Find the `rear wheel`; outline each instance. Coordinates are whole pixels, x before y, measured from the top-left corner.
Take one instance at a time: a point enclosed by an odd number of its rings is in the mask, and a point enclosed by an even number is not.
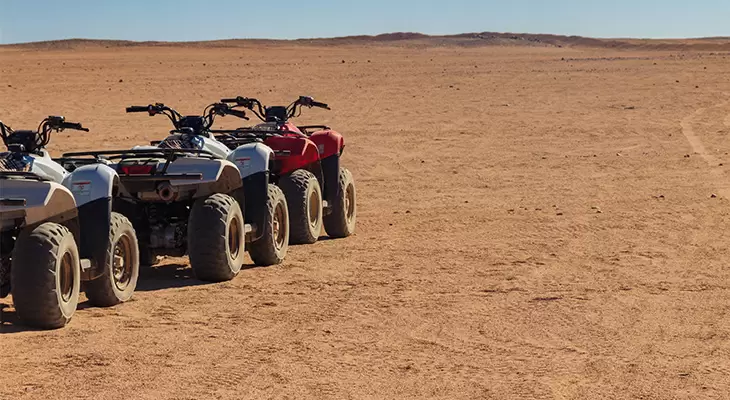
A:
[[[75,312],[79,301],[80,283],[80,261],[77,245],[71,232],[64,226],[54,223],[44,223],[32,230],[23,232],[18,238],[12,255],[11,282],[14,303],[18,317],[24,323],[35,328],[48,329],[61,328],[67,324]]]
[[[135,291],[139,275],[140,260],[136,234],[131,222],[123,215],[113,212],[111,216],[111,226],[109,236],[109,244],[107,251],[104,269],[102,276],[92,281],[86,283],[85,292],[91,304],[96,306],[107,307],[113,306],[129,300]]]
[[[353,234],[355,230],[357,209],[356,204],[356,194],[354,180],[350,171],[345,168],[340,168],[339,177],[339,195],[332,201],[331,208],[331,212],[323,218],[324,226],[327,233],[331,238],[342,238],[347,237]]]
[[[191,266],[197,278],[204,281],[219,282],[231,280],[237,275],[242,267],[245,249],[244,232],[244,220],[240,207],[234,198],[228,195],[219,193],[196,201],[191,211],[188,227],[188,249]]]
[[[290,219],[290,244],[311,244],[317,241],[322,228],[322,192],[318,181],[314,174],[306,170],[299,169],[289,175],[284,177],[280,181],[280,185],[286,197]]]
[[[265,219],[264,226],[256,228],[262,230],[262,234],[260,238],[249,245],[249,254],[255,265],[264,266],[274,265],[281,263],[284,259],[288,250],[289,237],[290,233],[289,226],[289,215],[287,201],[281,189],[273,184],[268,184],[268,199],[266,208],[258,211],[265,214]]]

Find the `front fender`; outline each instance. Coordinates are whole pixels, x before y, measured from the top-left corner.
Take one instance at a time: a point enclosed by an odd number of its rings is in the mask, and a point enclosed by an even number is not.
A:
[[[119,182],[119,178],[117,172],[112,168],[104,164],[82,165],[64,179],[63,185],[69,189],[73,194],[77,204],[79,206],[101,199],[110,199],[115,193],[115,188]]]

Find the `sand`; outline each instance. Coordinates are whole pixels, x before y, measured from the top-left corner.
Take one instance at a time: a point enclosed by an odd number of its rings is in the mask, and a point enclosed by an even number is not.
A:
[[[345,135],[344,163],[354,174],[359,195],[357,235],[293,248],[282,266],[246,269],[232,282],[208,285],[195,280],[185,258],[171,258],[143,271],[134,301],[110,309],[93,308],[83,303],[67,329],[47,332],[28,330],[16,323],[11,298],[0,300],[5,306],[0,333],[0,399],[202,399],[279,398],[302,399],[713,399],[730,398],[730,271],[727,267],[730,213],[730,53],[543,46],[306,45],[253,43],[239,46],[198,46],[73,47],[56,49],[0,48],[0,120],[16,128],[33,128],[48,114],[61,114],[90,128],[92,133],[69,131],[53,135],[50,150],[57,155],[64,151],[124,148],[162,137],[169,127],[166,118],[124,113],[124,106],[161,102],[193,114],[222,97],[245,95],[282,105],[305,93],[330,104],[333,110],[305,110],[300,123],[327,123]],[[234,128],[239,122],[229,116],[217,125]]]

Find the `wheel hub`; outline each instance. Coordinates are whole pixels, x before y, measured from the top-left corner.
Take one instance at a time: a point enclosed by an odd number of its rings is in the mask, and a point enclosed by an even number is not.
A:
[[[354,189],[352,185],[348,185],[346,190],[345,197],[345,202],[346,218],[348,222],[351,222],[354,215],[355,209]]]
[[[240,241],[241,232],[239,220],[235,218],[231,222],[229,227],[228,238],[229,254],[232,259],[237,258],[240,250],[240,246],[241,240]]]
[[[320,215],[320,201],[319,197],[314,190],[309,197],[309,207],[308,214],[310,227],[314,229],[318,224],[319,219]]]
[[[73,294],[74,280],[74,271],[73,258],[72,253],[68,252],[63,255],[61,262],[60,269],[60,284],[61,298],[63,302],[69,302]]]
[[[286,237],[286,225],[287,223],[283,206],[280,202],[276,206],[272,223],[274,242],[276,248],[280,249],[284,246]]]
[[[130,259],[132,253],[131,248],[131,239],[126,235],[122,235],[115,245],[112,259],[113,263],[112,268],[114,283],[118,290],[123,291],[127,288],[131,279],[132,271],[132,263]]]

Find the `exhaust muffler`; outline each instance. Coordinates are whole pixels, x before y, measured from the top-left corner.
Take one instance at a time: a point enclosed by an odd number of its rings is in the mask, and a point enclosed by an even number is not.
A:
[[[176,189],[171,186],[169,182],[161,182],[157,187],[156,191],[160,199],[166,202],[170,202],[175,200],[178,194]]]

